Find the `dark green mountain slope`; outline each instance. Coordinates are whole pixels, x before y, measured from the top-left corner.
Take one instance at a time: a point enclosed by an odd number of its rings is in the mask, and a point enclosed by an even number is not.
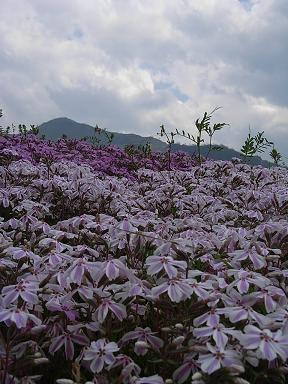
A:
[[[49,139],[56,140],[60,138],[65,135],[69,138],[79,138],[95,136],[95,138],[101,140],[102,145],[103,144],[107,143],[107,138],[104,133],[95,133],[95,129],[90,125],[78,123],[70,119],[66,118],[57,118],[44,123],[39,126],[39,131],[40,135],[45,135],[45,138]],[[143,137],[139,135],[135,134],[126,134],[114,132],[113,142],[112,143],[120,147],[124,147],[126,145],[144,145],[148,142],[152,145],[152,150],[157,151],[165,151],[167,146],[165,143],[160,140],[156,139],[152,137]],[[108,131],[107,131],[107,133],[113,133]]]

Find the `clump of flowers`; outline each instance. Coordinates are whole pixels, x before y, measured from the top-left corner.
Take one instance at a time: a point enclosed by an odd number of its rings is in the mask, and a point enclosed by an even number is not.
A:
[[[150,158],[142,158],[129,169],[129,160],[123,152],[115,147],[95,149],[85,142],[61,140],[52,144],[28,134],[24,136],[0,137],[0,383],[55,383],[168,384],[225,382],[235,384],[286,383],[288,351],[287,264],[288,248],[288,174],[285,168],[266,169],[236,162],[206,161],[199,166],[176,154],[177,163],[166,169],[160,155],[149,154]]]

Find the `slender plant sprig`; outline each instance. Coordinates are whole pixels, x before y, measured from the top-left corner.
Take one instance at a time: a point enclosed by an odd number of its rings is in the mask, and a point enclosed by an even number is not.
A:
[[[30,129],[27,128],[25,124],[20,124],[18,125],[18,129],[20,133],[20,134],[26,137],[28,133],[29,134],[33,133],[31,134],[37,135],[39,132],[39,127],[32,124],[30,124]]]
[[[207,159],[211,151],[211,150],[215,150],[219,151],[223,149],[223,147],[221,146],[213,146],[212,148],[212,139],[215,132],[221,130],[223,127],[228,126],[230,125],[226,123],[215,123],[212,128],[210,125],[205,130],[209,137],[209,144],[208,151],[206,155],[206,159]],[[213,110],[216,111],[216,110],[217,109]]]
[[[30,126],[30,132],[35,135],[38,135],[39,131],[39,127],[34,125],[35,124],[31,125]]]
[[[279,165],[279,161],[282,159],[282,155],[274,148],[274,145],[273,148],[270,152],[269,154],[270,156],[273,160],[275,165]]]
[[[229,124],[225,123],[218,123],[213,125],[212,128],[210,124],[212,115],[218,110],[222,107],[217,107],[209,113],[205,112],[200,122],[199,118],[195,121],[195,125],[197,130],[197,134],[196,137],[188,132],[185,132],[183,129],[181,133],[176,128],[176,134],[188,139],[195,143],[197,147],[197,156],[199,164],[201,164],[201,143],[204,142],[202,135],[204,132],[208,134],[209,138],[209,147],[207,152],[206,157],[207,158],[211,150],[216,148],[212,148],[212,138],[215,132],[222,129],[225,126]],[[221,148],[217,147],[218,151]]]
[[[149,157],[150,156],[152,152],[152,148],[151,143],[147,142],[146,141],[145,145],[138,145],[137,149],[146,157]]]
[[[3,136],[4,132],[3,128],[0,124],[0,136]],[[3,115],[3,111],[4,110],[0,109],[0,119]]]
[[[28,132],[28,130],[25,124],[19,124],[18,127],[18,129],[21,135],[26,136]]]
[[[26,136],[30,133],[37,135],[39,132],[39,127],[34,125],[30,124],[30,129],[27,128],[26,125],[22,124],[18,124],[18,129],[21,135]],[[9,135],[11,130],[11,127],[9,126],[8,126],[4,129],[0,124],[0,136],[7,135]],[[4,109],[0,108],[0,118],[3,117],[3,110]],[[15,129],[15,127],[13,123],[12,125],[12,132],[14,135]]]
[[[9,126],[4,129],[5,128],[0,125],[0,136],[4,136],[5,134],[8,135],[10,131],[10,127]],[[0,118],[3,117],[3,111],[4,110],[0,109]]]
[[[176,133],[172,132],[168,133],[167,132],[163,124],[160,127],[160,132],[156,133],[162,137],[165,137],[166,141],[166,142],[168,145],[168,149],[167,153],[168,157],[168,171],[171,171],[171,158],[172,146],[175,142],[174,140],[174,136],[176,136]]]
[[[98,126],[98,124],[97,123],[94,129],[94,134],[95,135],[86,137],[93,145],[97,146],[97,145],[101,146],[101,138],[96,136],[96,134],[101,135],[102,132],[105,136],[108,142],[107,144],[108,146],[111,145],[112,142],[114,137],[114,133],[109,133],[105,128],[103,129]]]
[[[114,133],[111,133],[107,132],[106,128],[100,128],[97,124],[95,128],[95,133],[101,134],[102,133],[104,134],[108,142],[108,145],[112,145],[111,144],[114,138]]]
[[[274,143],[269,141],[263,136],[265,131],[259,132],[253,137],[251,134],[250,127],[249,128],[249,133],[241,149],[242,155],[245,161],[247,158],[251,158],[257,153],[263,153],[267,147],[270,147]]]

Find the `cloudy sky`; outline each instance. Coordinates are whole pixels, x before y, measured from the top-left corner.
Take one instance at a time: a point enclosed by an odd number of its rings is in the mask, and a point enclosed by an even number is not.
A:
[[[194,120],[205,111],[209,111],[218,105],[223,108],[214,114],[214,121],[231,123],[229,127],[215,135],[215,142],[239,149],[251,126],[252,133],[264,130],[266,135],[284,155],[288,155],[288,0],[17,0],[1,1],[0,36],[0,104],[5,114],[1,125],[12,123],[41,123],[57,117],[65,116],[77,121],[108,128],[112,131],[138,133],[144,136],[155,135],[162,122],[169,129],[178,128],[193,131]]]

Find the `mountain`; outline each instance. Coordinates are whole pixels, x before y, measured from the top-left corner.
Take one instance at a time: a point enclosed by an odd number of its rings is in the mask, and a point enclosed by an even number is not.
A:
[[[52,140],[56,140],[60,138],[64,135],[68,138],[81,138],[88,137],[92,141],[91,136],[95,139],[100,140],[101,144],[106,144],[108,140],[104,132],[96,133],[94,128],[87,124],[78,123],[73,120],[64,117],[62,118],[57,118],[44,123],[39,126],[39,132],[40,136],[45,135],[45,138]],[[167,144],[160,140],[152,137],[145,137],[135,134],[127,134],[107,131],[107,135],[113,133],[114,137],[112,143],[122,148],[126,145],[142,146],[149,142],[153,151],[159,151],[163,152],[169,148]],[[235,150],[222,145],[223,150],[214,150],[210,152],[209,157],[216,160],[230,160],[234,157],[241,158],[241,154]],[[191,154],[196,153],[197,145],[185,145],[176,143],[172,145],[172,151],[182,151]],[[271,163],[265,160],[262,160],[258,155],[250,159],[249,163],[253,165],[262,165],[266,167],[271,166]],[[208,145],[202,145],[201,153],[205,156],[208,151]]]
[[[79,123],[65,117],[57,118],[44,123],[39,126],[39,135],[45,135],[45,138],[52,140],[56,140],[60,138],[64,135],[70,138],[79,138],[87,136],[91,136],[94,134],[94,130],[92,126],[85,124]]]
[[[108,140],[106,136],[103,132],[99,133],[95,133],[95,128],[89,125],[76,122],[70,119],[63,117],[65,118],[57,118],[44,123],[39,126],[39,132],[40,136],[45,135],[45,138],[53,140],[57,140],[65,135],[69,138],[79,138],[88,137],[90,138],[94,136],[95,138],[100,140],[102,144],[106,144]],[[167,144],[159,140],[152,137],[143,137],[139,135],[135,134],[127,134],[115,132],[111,132],[107,131],[108,135],[109,134],[113,133],[114,137],[112,143],[122,148],[126,145],[144,145],[148,142],[150,143],[153,151],[166,151]]]

